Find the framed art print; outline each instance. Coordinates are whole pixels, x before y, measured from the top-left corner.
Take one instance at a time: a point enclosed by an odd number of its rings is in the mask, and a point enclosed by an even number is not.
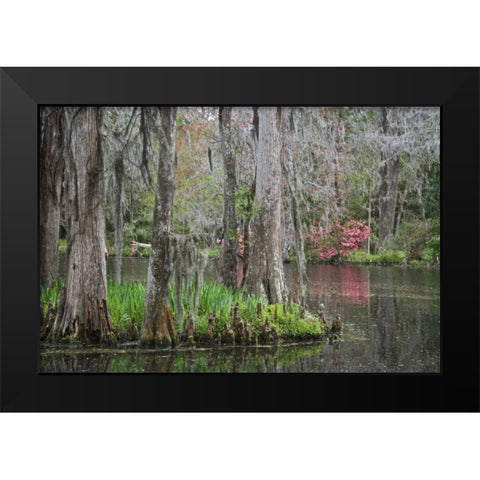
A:
[[[1,409],[9,411],[479,411],[478,303],[478,242],[479,70],[475,68],[2,68],[1,75],[2,236]]]

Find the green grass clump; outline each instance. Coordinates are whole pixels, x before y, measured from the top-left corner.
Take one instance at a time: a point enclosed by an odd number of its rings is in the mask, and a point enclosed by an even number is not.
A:
[[[276,327],[280,336],[290,338],[305,338],[309,336],[315,336],[320,334],[321,332],[320,324],[316,321],[311,319],[307,320],[300,315],[300,308],[297,304],[286,305],[284,310],[283,304],[279,304],[277,307],[277,317],[275,318],[275,305],[268,305],[266,311],[270,324],[274,324]],[[262,326],[264,321],[263,319],[262,319]]]
[[[142,327],[145,304],[145,285],[140,282],[130,282],[123,284],[119,284],[110,280],[107,284],[107,304],[115,334],[121,338],[128,334],[131,330],[133,320],[136,324],[139,331]],[[40,292],[40,303],[44,318],[49,308],[56,309],[63,286],[63,280],[57,278],[51,288],[42,286]]]
[[[345,263],[361,264],[384,265],[392,265],[401,264],[406,261],[407,257],[407,252],[400,250],[396,250],[388,251],[378,254],[369,254],[363,250],[360,250],[353,252],[347,257],[345,257]]]
[[[374,254],[369,254],[364,250],[358,250],[353,252],[347,257],[346,256],[346,261],[350,263],[369,264],[376,264],[381,256]]]
[[[126,334],[131,327],[133,320],[137,325],[138,329],[142,327],[145,305],[145,285],[140,282],[128,282],[124,284],[120,284],[109,280],[107,287],[107,302],[110,315],[114,329],[117,334]]]
[[[280,339],[307,339],[318,338],[326,333],[323,325],[311,315],[306,315],[307,319],[301,318],[300,307],[295,304],[289,304],[268,305],[265,299],[258,296],[244,293],[241,289],[234,290],[221,283],[210,281],[202,284],[200,292],[198,309],[193,308],[193,285],[182,292],[182,301],[184,309],[185,321],[189,311],[193,311],[196,319],[196,339],[201,342],[207,339],[208,319],[212,312],[218,320],[214,326],[214,332],[218,334],[223,330],[227,322],[233,327],[233,308],[238,302],[240,318],[244,321],[248,321],[251,333],[250,342],[256,342],[260,336],[266,319],[276,328]],[[140,332],[143,321],[145,305],[145,284],[138,282],[129,282],[120,284],[109,280],[107,287],[107,303],[115,335],[121,340],[135,340],[135,332]],[[49,307],[56,308],[63,284],[62,280],[56,280],[53,288],[41,288],[41,306],[45,315]],[[170,285],[169,292],[172,311],[176,317],[175,294],[174,286]],[[261,304],[262,316],[258,317],[258,304]],[[132,329],[135,323],[136,330]]]
[[[400,251],[388,251],[384,253],[381,254],[378,263],[382,264],[383,265],[400,264],[406,260],[407,255],[405,251],[404,251],[398,250]]]
[[[207,315],[211,312],[215,312],[217,318],[226,321],[230,318],[230,312],[235,303],[242,303],[242,294],[240,290],[235,291],[223,284],[211,281],[202,285],[198,315]]]
[[[60,297],[60,293],[63,286],[63,281],[59,278],[55,278],[52,287],[41,286],[40,291],[40,301],[41,307],[44,317],[46,316],[49,306],[54,309],[56,308],[58,301]]]

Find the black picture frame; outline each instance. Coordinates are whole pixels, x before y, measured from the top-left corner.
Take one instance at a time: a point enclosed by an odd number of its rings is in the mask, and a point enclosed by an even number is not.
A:
[[[1,93],[1,411],[165,411],[220,412],[224,411],[289,412],[345,411],[424,412],[479,411],[478,249],[479,177],[479,68],[211,68],[1,68]],[[50,374],[39,374],[39,351],[37,149],[38,110],[40,104],[57,105],[366,105],[424,105],[441,107],[441,217],[442,223],[441,290],[441,374]]]

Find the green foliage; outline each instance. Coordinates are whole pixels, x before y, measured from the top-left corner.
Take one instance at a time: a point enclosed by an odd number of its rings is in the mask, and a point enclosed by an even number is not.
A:
[[[324,333],[322,325],[312,317],[308,321],[301,318],[299,306],[295,304],[278,304],[275,311],[275,305],[269,305],[263,297],[243,293],[240,289],[235,291],[222,284],[210,282],[203,285],[198,314],[197,332],[201,334],[206,332],[208,317],[212,311],[218,319],[216,331],[221,331],[227,322],[233,324],[232,308],[238,301],[240,318],[249,322],[251,331],[254,336],[259,337],[266,319],[268,318],[270,326],[275,325],[281,338],[305,338],[318,336]],[[260,302],[262,306],[262,318],[257,318],[257,307]]]
[[[237,216],[239,220],[249,220],[262,211],[262,207],[254,202],[251,188],[246,185],[245,186],[239,187],[235,193],[236,205],[236,210]]]
[[[214,282],[207,282],[202,287],[198,312],[199,315],[207,315],[211,312],[215,312],[216,317],[224,321],[229,321],[231,310],[235,303],[241,301],[242,296],[240,291],[235,291],[223,284]]]
[[[285,337],[305,338],[305,337],[318,335],[321,331],[319,322],[315,321],[311,316],[309,320],[302,319],[300,313],[300,307],[295,304],[287,304],[284,311],[283,305],[277,305],[277,317],[275,320],[275,305],[268,305],[264,314],[264,316],[269,318],[270,325],[274,324],[276,327],[280,336]],[[261,324],[263,325],[264,319],[262,319]]]
[[[188,234],[202,229],[210,224],[217,222],[222,218],[223,207],[222,196],[218,194],[219,187],[218,180],[209,173],[203,172],[190,172],[181,174],[181,180],[177,179],[173,208],[173,232]]]
[[[138,247],[138,251],[142,256],[146,257],[150,256],[151,252],[151,248],[149,247]],[[126,256],[127,257],[131,256],[132,247],[129,243],[128,245],[124,245],[122,249],[122,256]]]
[[[415,220],[409,221],[402,224],[396,237],[392,243],[392,246],[408,251],[408,260],[418,260],[422,259],[429,262],[433,258],[440,255],[440,242],[439,219],[432,219],[423,221]],[[422,257],[425,253],[425,258]]]
[[[264,298],[245,293],[240,289],[234,290],[224,284],[211,281],[202,284],[199,300],[199,304],[196,314],[196,333],[200,338],[207,333],[209,315],[213,312],[218,321],[213,328],[215,333],[221,332],[227,322],[233,325],[233,308],[235,304],[239,303],[239,314],[241,319],[249,322],[251,332],[254,337],[259,337],[266,318],[268,318],[271,326],[276,325],[279,336],[285,339],[292,338],[308,338],[317,337],[325,333],[323,325],[312,317],[307,321],[300,317],[299,306],[294,304],[278,305],[275,319],[275,305],[269,305]],[[189,311],[194,311],[191,293],[193,286],[182,293],[182,300],[186,317]],[[175,300],[175,288],[170,284],[169,292],[172,311],[176,315]],[[260,302],[262,306],[262,318],[257,318],[257,306]]]
[[[435,233],[426,243],[426,248],[422,250],[421,255],[421,259],[429,263],[435,263],[440,257],[440,235]]]
[[[374,264],[378,263],[380,258],[380,254],[369,254],[364,250],[358,250],[352,253],[346,260],[348,263],[369,264]]]
[[[67,244],[66,239],[64,239],[60,238],[59,241],[58,252],[62,254],[65,254],[66,252]]]
[[[440,171],[439,167],[435,165],[429,168],[424,189],[422,193],[423,201],[425,208],[425,216],[428,218],[440,218]]]
[[[145,303],[145,285],[139,282],[130,282],[123,284],[119,284],[110,280],[107,284],[107,304],[114,329],[117,334],[123,334],[128,330],[134,319],[137,324],[138,328],[142,327]],[[47,313],[49,304],[54,309],[56,309],[60,296],[61,289],[63,288],[63,281],[57,277],[52,288],[41,287],[40,302],[44,315]]]
[[[441,257],[440,256],[440,235],[438,234],[434,234],[427,242],[427,248],[431,249],[435,256]]]
[[[223,284],[211,281],[203,284],[201,290],[199,300],[199,306],[196,312],[196,334],[200,339],[206,335],[208,326],[208,317],[213,312],[218,320],[215,326],[215,333],[221,332],[227,323],[233,324],[233,307],[238,302],[240,318],[248,321],[253,340],[259,337],[267,317],[271,326],[275,325],[279,336],[283,339],[300,339],[317,338],[325,334],[325,326],[310,314],[306,314],[305,319],[301,318],[299,305],[293,304],[278,304],[275,311],[275,305],[268,305],[265,299],[254,295],[246,294],[241,290],[234,290]],[[110,280],[107,285],[107,303],[115,334],[120,338],[129,338],[133,320],[140,332],[142,326],[145,306],[145,284],[138,282],[129,282],[121,285]],[[42,288],[41,293],[41,306],[45,315],[49,304],[56,309],[63,284],[61,280],[57,279],[53,288]],[[193,287],[183,292],[182,300],[186,316],[190,310],[194,311],[191,292]],[[170,284],[169,294],[172,311],[176,315],[175,300],[175,288]],[[260,302],[262,306],[262,316],[257,318],[257,306]]]
[[[172,230],[176,233],[213,233],[217,226],[221,224],[223,212],[222,177],[218,168],[218,157],[219,153],[212,142],[218,133],[218,120],[196,107],[179,109],[177,118],[176,157],[176,174]]]
[[[378,263],[385,265],[388,264],[399,264],[405,261],[407,256],[406,252],[401,250],[396,250],[398,251],[387,251],[380,254],[379,257]]]
[[[177,115],[176,122],[176,127],[177,129],[181,129],[185,127],[189,124],[189,122],[186,118],[184,114],[181,113],[183,112],[179,112]]]
[[[428,263],[434,263],[436,259],[436,256],[434,250],[430,248],[426,248],[422,250],[421,255],[420,255],[422,260]]]
[[[223,251],[223,249],[221,245],[214,245],[206,250],[206,252],[209,258],[213,258],[217,257],[221,255]]]
[[[59,278],[55,278],[52,287],[41,286],[40,291],[40,302],[44,317],[46,315],[49,307],[50,306],[55,309],[59,300],[61,291],[63,284],[62,280]]]
[[[390,250],[377,254],[369,254],[363,250],[359,250],[352,253],[345,261],[349,263],[360,264],[392,265],[402,264],[406,261],[407,257],[407,252],[402,250]]]
[[[137,324],[140,329],[143,322],[145,303],[145,284],[138,282],[128,282],[124,284],[120,284],[116,282],[109,281],[107,285],[107,302],[110,315],[114,329],[121,333],[125,333],[131,325],[133,319]]]
[[[367,254],[367,252],[362,249],[352,253],[349,257],[343,259],[343,263],[382,265],[403,265],[418,266],[427,264],[430,265],[435,264],[440,257],[440,251],[439,236],[433,236],[427,243],[427,247],[421,251],[421,254],[417,257],[412,258],[406,250],[388,250],[384,252],[376,254]]]
[[[155,195],[150,191],[145,191],[140,196],[139,201],[135,204],[134,209],[127,212],[124,227],[124,243],[128,244],[132,239],[143,243],[151,243],[151,233],[153,218],[153,213],[155,201]]]
[[[231,372],[240,373],[277,372],[285,371],[307,357],[320,356],[325,346],[324,342],[311,344],[296,345],[289,348],[279,348],[275,346],[270,346],[265,348],[247,347],[224,348],[216,350],[212,355],[211,349],[174,349],[162,352],[162,358],[166,360],[162,365],[166,369],[161,371],[167,373],[222,373]],[[108,367],[108,372],[117,373],[139,373],[151,370],[147,367],[155,353],[132,351],[131,352],[112,355]]]
[[[370,194],[369,192],[373,193],[375,177],[372,173],[372,166],[376,164],[372,159],[364,157],[358,160],[361,170],[357,171],[355,170],[349,174],[345,173],[342,177],[346,208],[343,217],[343,221],[354,220],[360,220],[365,222],[368,215],[369,198]]]

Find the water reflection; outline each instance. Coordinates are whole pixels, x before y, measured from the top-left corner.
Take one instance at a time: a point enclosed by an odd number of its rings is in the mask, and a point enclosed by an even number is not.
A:
[[[348,266],[322,265],[311,265],[308,269],[308,273],[310,281],[316,287],[314,291],[317,297],[318,302],[335,304],[337,306],[345,301],[350,304],[363,305],[367,303],[370,297],[370,285],[368,272],[367,268]]]
[[[378,340],[376,343],[378,347],[378,361],[390,368],[398,363],[398,355],[397,334],[396,330],[397,322],[396,314],[397,310],[395,303],[397,299],[393,285],[393,273],[390,268],[386,271],[382,272],[382,287],[391,292],[391,295],[376,296],[372,299],[370,307],[377,319],[376,326],[376,333]]]
[[[40,369],[42,373],[199,373],[264,373],[309,372],[314,366],[313,362],[307,362],[307,358],[320,356],[324,347],[323,343],[282,346],[237,347],[198,349],[174,349],[154,351],[136,350],[101,350],[89,351],[71,350],[43,352],[41,356]]]
[[[340,344],[325,345],[316,349],[312,347],[281,346],[276,349],[234,348],[215,351],[210,350],[174,351],[159,353],[126,352],[111,354],[76,353],[53,358],[52,354],[42,356],[43,371],[159,372],[339,372],[440,372],[440,275],[436,270],[417,268],[317,265],[307,265],[307,303],[310,310],[315,311],[322,302],[326,307],[327,318],[331,320],[336,313],[340,314],[344,323],[343,340]],[[146,281],[148,259],[124,258],[122,269],[123,281]],[[284,265],[288,286],[294,289],[297,282],[296,264]],[[204,278],[218,279],[218,268],[213,260],[208,266]]]

